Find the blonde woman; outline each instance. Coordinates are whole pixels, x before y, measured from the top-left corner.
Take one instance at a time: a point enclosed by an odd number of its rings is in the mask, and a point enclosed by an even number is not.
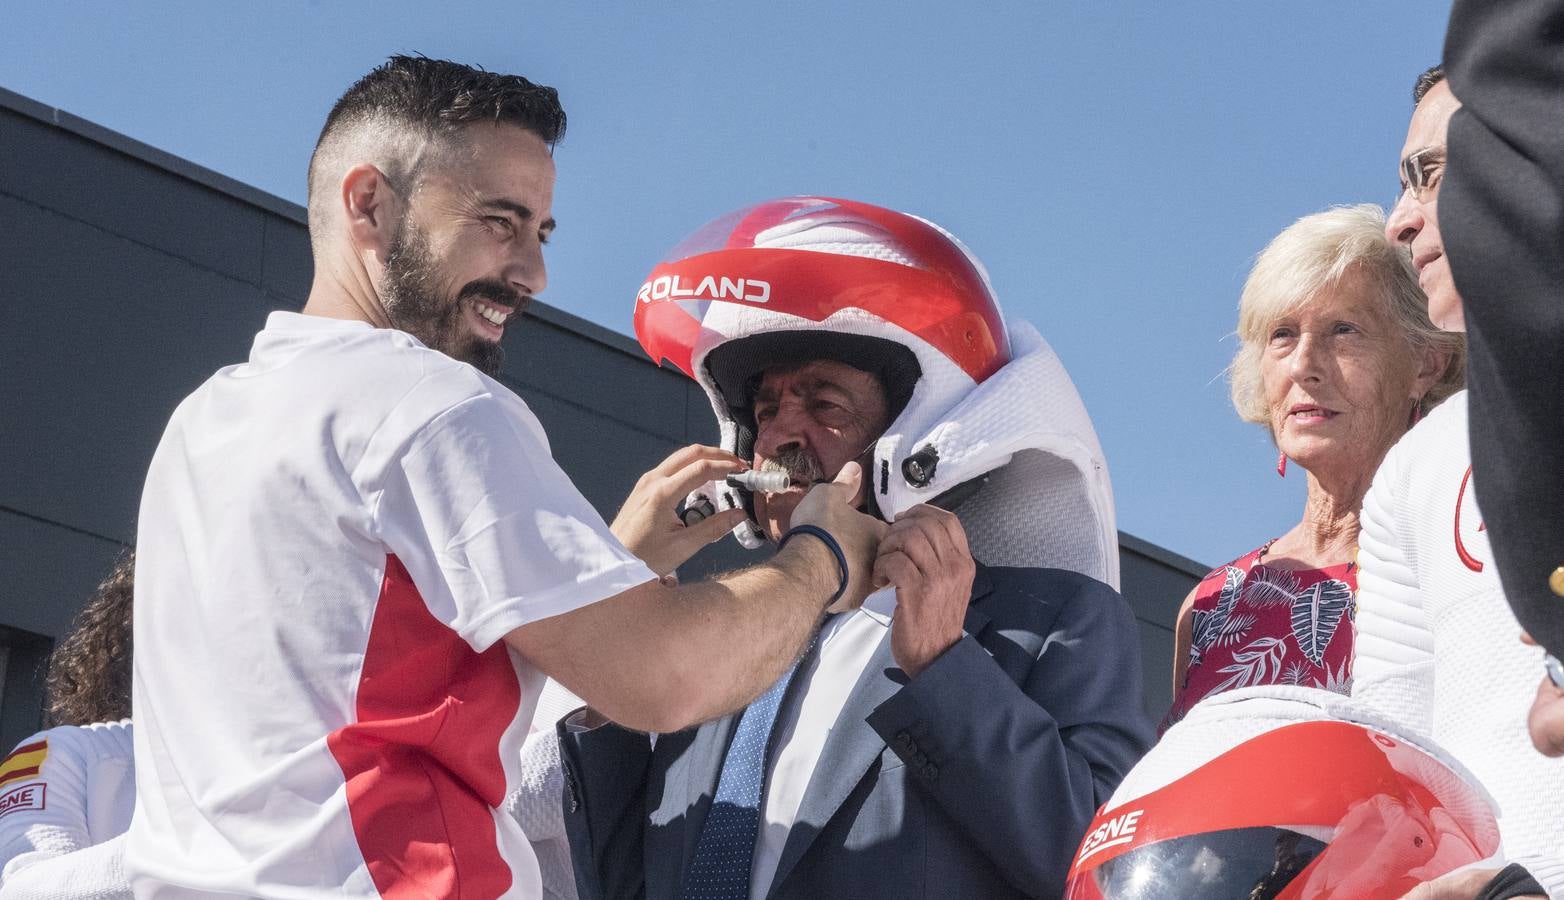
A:
[[[1300,219],[1275,238],[1259,256],[1241,295],[1238,328],[1240,346],[1231,368],[1232,399],[1240,417],[1265,427],[1280,451],[1276,470],[1284,475],[1290,465],[1307,480],[1307,499],[1298,524],[1207,575],[1184,601],[1176,627],[1173,705],[1166,722],[1178,721],[1201,698],[1237,687],[1273,683],[1321,687],[1346,693],[1351,683],[1353,601],[1359,508],[1375,472],[1388,450],[1422,414],[1462,386],[1463,341],[1434,327],[1406,254],[1386,239],[1384,213],[1375,205],[1338,207]]]

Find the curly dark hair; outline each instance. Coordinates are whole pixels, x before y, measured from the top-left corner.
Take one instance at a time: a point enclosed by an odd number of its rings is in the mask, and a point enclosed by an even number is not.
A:
[[[87,724],[128,718],[131,713],[132,655],[132,611],[135,551],[127,550],[75,618],[71,629],[50,654],[46,681],[46,716],[50,726]]]

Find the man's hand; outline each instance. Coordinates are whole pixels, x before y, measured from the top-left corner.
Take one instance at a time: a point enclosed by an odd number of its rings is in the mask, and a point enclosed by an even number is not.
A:
[[[640,478],[610,526],[612,533],[631,551],[660,576],[666,576],[701,549],[741,523],[747,515],[743,509],[722,510],[687,528],[676,514],[677,504],[691,491],[705,483],[717,480],[748,467],[742,460],[728,452],[708,446],[693,445],[676,451]]]
[[[874,571],[877,584],[895,584],[898,604],[892,626],[892,650],[895,661],[909,676],[915,677],[944,651],[961,639],[976,567],[960,522],[953,513],[926,505],[918,505],[898,515],[880,544]]]
[[[816,483],[796,506],[789,521],[792,526],[808,524],[824,529],[836,539],[848,563],[849,583],[841,598],[829,607],[828,612],[839,612],[857,608],[874,588],[873,572],[876,552],[887,527],[880,519],[862,513],[851,505],[862,478],[862,468],[854,461],[844,465],[832,482]],[[805,536],[794,540],[811,540]]]
[[[1403,896],[1400,900],[1474,900],[1493,879],[1501,873],[1499,869],[1463,870],[1418,886]],[[1525,895],[1515,900],[1548,900],[1543,895]]]
[[[1550,677],[1544,673],[1528,716],[1529,733],[1535,748],[1544,755],[1551,757],[1564,756],[1564,690],[1553,684]],[[1530,646],[1540,646],[1527,632],[1522,632],[1521,641]]]
[[[1552,757],[1564,756],[1564,690],[1554,685],[1549,677],[1544,675],[1538,688],[1537,694],[1528,716],[1529,732],[1535,748],[1544,755]]]

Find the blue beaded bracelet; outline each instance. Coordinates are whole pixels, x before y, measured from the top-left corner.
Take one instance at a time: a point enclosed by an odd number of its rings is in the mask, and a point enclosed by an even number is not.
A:
[[[1545,669],[1550,680],[1556,688],[1564,689],[1564,665],[1555,657],[1548,653],[1544,658]]]
[[[778,545],[779,552],[792,537],[798,534],[806,534],[817,538],[823,542],[836,558],[840,572],[840,583],[837,590],[826,604],[828,606],[836,602],[847,590],[849,579],[849,570],[845,556],[840,546],[833,536],[824,529],[817,526],[805,524],[792,527],[789,531],[784,534]]]

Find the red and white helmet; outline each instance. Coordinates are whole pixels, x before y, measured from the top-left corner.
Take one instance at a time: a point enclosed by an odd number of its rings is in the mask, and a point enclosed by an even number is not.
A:
[[[1025,322],[1007,323],[979,260],[952,234],[922,218],[855,201],[821,197],[793,197],[760,203],[720,217],[685,239],[652,271],[638,291],[634,322],[641,345],[654,360],[668,361],[698,381],[711,399],[725,448],[749,460],[755,435],[750,403],[760,375],[771,366],[811,359],[835,359],[878,376],[886,391],[891,421],[875,444],[867,472],[873,507],[886,519],[917,503],[930,501],[1006,467],[1014,482],[997,491],[993,482],[959,510],[976,554],[995,565],[1052,565],[1084,572],[1117,586],[1117,550],[1111,498],[1100,448],[1076,391],[1046,343]],[[714,484],[708,498],[723,506],[748,502],[739,492]],[[734,531],[745,546],[758,546],[762,538],[752,522]],[[1009,466],[1017,454],[1028,454],[1026,466]]]
[[[1220,694],[1198,704],[1134,769],[1089,827],[1071,869],[1065,900],[1396,900],[1420,884],[1465,867],[1502,867],[1498,825],[1490,797],[1460,764],[1428,741],[1410,736],[1339,695],[1307,687],[1267,686]]]
[[[638,292],[634,323],[640,343],[654,359],[666,360],[698,380],[712,397],[720,419],[736,425],[734,451],[748,459],[754,432],[749,410],[754,378],[771,366],[806,358],[835,359],[879,375],[891,406],[893,432],[903,417],[915,421],[942,410],[1009,361],[1009,343],[1002,316],[979,263],[955,237],[925,220],[868,204],[830,198],[796,197],[766,202],[725,215],[686,238],[654,269]]]

